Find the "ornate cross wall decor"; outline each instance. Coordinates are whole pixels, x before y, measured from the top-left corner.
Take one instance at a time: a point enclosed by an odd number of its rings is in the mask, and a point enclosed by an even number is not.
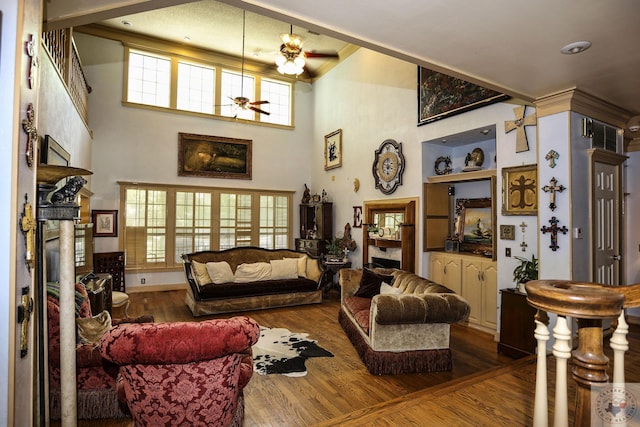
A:
[[[524,253],[525,251],[528,246],[525,240],[525,230],[527,226],[527,224],[523,221],[519,226],[521,227],[522,233],[522,241],[520,245],[521,248]]]
[[[24,131],[27,135],[27,142],[25,150],[26,161],[28,166],[32,167],[33,163],[34,153],[35,148],[39,138],[35,124],[35,112],[33,104],[29,102],[26,112],[27,116],[22,122],[22,127]]]
[[[558,231],[566,235],[568,231],[567,226],[558,227],[559,220],[554,216],[548,221],[551,225],[550,227],[544,226],[541,229],[542,233],[545,234],[548,232],[551,234],[551,243],[550,247],[552,251],[556,251],[559,247],[557,243],[557,237]]]
[[[549,207],[553,212],[557,206],[556,203],[556,192],[563,192],[566,188],[562,185],[557,186],[557,181],[555,177],[551,177],[553,178],[549,181],[551,185],[546,185],[542,187],[542,191],[550,193],[550,202]]]
[[[529,147],[525,129],[526,126],[535,126],[537,122],[536,115],[525,116],[526,106],[521,106],[514,108],[515,120],[505,121],[505,133],[508,133],[516,128],[516,152],[520,152],[529,151]]]
[[[554,168],[555,168],[556,164],[556,160],[561,156],[555,150],[551,150],[546,154],[545,159],[549,161],[549,167]]]

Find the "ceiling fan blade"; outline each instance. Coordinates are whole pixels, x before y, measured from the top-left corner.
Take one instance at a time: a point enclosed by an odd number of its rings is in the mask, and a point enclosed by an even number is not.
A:
[[[336,52],[322,52],[308,51],[304,51],[304,54],[306,58],[334,58],[338,59],[340,55]]]
[[[249,102],[250,105],[254,105],[269,104],[269,101],[267,100],[263,100],[259,101]]]
[[[256,107],[250,106],[249,109],[257,112],[261,114],[271,115],[270,114],[270,113],[266,111],[262,110],[261,109]]]

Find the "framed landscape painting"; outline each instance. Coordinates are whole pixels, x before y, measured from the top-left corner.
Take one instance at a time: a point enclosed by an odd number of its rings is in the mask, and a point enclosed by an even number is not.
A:
[[[178,160],[178,176],[195,176],[232,179],[252,179],[252,140],[230,138],[183,133],[179,133]]]
[[[418,126],[457,114],[507,99],[508,95],[470,83],[466,81],[418,66]]]

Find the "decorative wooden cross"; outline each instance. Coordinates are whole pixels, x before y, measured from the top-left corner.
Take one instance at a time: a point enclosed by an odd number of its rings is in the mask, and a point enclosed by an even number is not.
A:
[[[516,128],[516,152],[521,152],[528,151],[529,147],[525,129],[526,126],[534,126],[537,122],[536,115],[525,116],[526,106],[521,106],[514,108],[515,120],[505,121],[505,133],[508,133]]]
[[[558,152],[554,150],[551,150],[546,154],[545,159],[549,161],[549,166],[553,169],[556,165],[556,161],[560,156]]]
[[[27,116],[22,122],[22,127],[24,131],[27,135],[27,142],[25,150],[26,161],[28,166],[32,167],[33,163],[34,153],[35,148],[39,138],[35,124],[35,113],[34,108],[32,103],[29,103],[26,112]]]
[[[557,237],[558,231],[566,235],[568,231],[567,226],[558,227],[559,220],[554,216],[548,221],[551,225],[550,227],[544,226],[541,229],[542,233],[545,234],[548,232],[551,234],[551,243],[550,247],[552,251],[556,251],[559,247],[557,243]]]
[[[551,185],[546,185],[542,187],[542,191],[550,193],[550,201],[549,208],[553,211],[557,208],[556,202],[556,192],[563,192],[566,188],[562,185],[557,186],[557,181],[555,177],[551,177],[553,178],[549,181]]]
[[[522,233],[522,241],[520,245],[521,248],[523,252],[525,252],[527,247],[528,247],[527,243],[525,241],[525,230],[527,226],[527,224],[523,221],[519,226],[521,227]]]

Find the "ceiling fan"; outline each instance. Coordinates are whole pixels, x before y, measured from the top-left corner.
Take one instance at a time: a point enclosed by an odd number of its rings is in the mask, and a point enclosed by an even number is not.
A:
[[[241,86],[240,95],[230,99],[233,101],[233,105],[243,110],[252,110],[261,114],[270,115],[270,113],[256,106],[270,103],[266,100],[252,101],[247,97],[244,96],[244,76],[245,54],[245,42],[246,20],[246,12],[247,11],[243,10],[243,25],[242,48],[241,82]],[[237,114],[233,117],[236,118]]]
[[[302,51],[303,39],[298,35],[293,33],[293,27],[291,24],[290,32],[281,35],[282,43],[279,52],[276,57],[275,61],[277,66],[278,72],[289,75],[300,75],[305,71],[306,59],[319,58],[340,58],[337,52],[322,53],[313,51]]]

